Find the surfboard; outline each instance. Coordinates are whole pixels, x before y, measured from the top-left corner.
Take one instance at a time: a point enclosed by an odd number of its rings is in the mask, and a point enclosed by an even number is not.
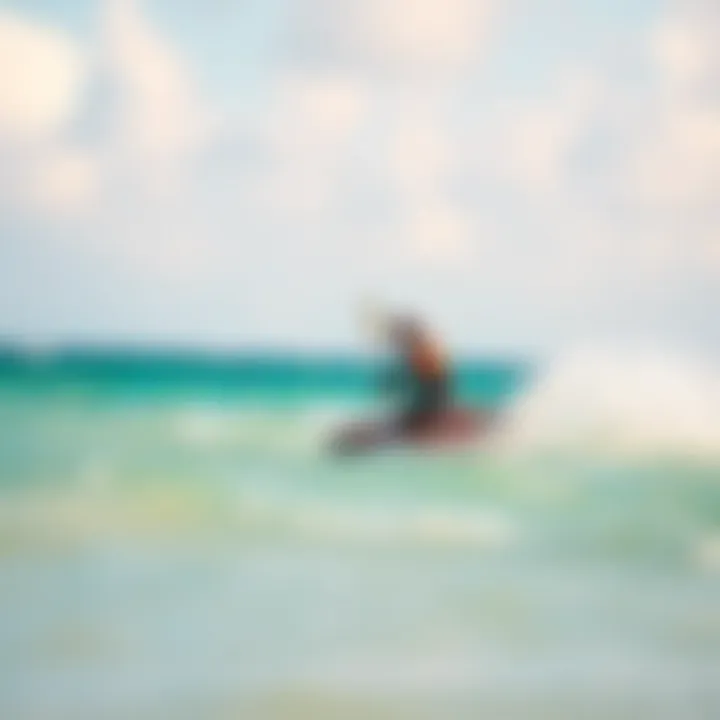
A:
[[[387,422],[369,421],[351,423],[334,434],[330,442],[330,449],[334,454],[347,455],[367,453],[391,447],[406,446],[427,449],[445,449],[470,445],[480,439],[490,431],[494,421],[494,413],[486,410],[465,408],[454,408],[443,414],[442,418],[428,426],[410,431],[402,431]]]

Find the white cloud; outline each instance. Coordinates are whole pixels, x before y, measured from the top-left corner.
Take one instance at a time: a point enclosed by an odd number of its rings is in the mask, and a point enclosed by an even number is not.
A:
[[[574,70],[563,75],[550,95],[534,106],[508,108],[499,131],[503,150],[499,160],[501,174],[505,175],[518,187],[540,195],[567,189],[570,183],[569,168],[572,152],[580,141],[586,136],[595,120],[605,92],[604,83],[597,75],[589,71]]]
[[[390,136],[388,143],[388,175],[391,185],[404,196],[426,195],[441,191],[441,185],[447,178],[457,160],[457,150],[450,141],[449,134],[446,127],[436,112],[423,103],[419,107],[414,105],[404,108],[399,122]]]
[[[198,189],[193,176],[197,160],[212,139],[217,119],[201,97],[197,83],[181,52],[152,25],[142,3],[135,0],[107,0],[103,8],[97,54],[96,79],[105,88],[111,112],[110,121],[87,156],[56,167],[50,164],[43,173],[47,200],[86,201],[85,227],[75,237],[121,262],[136,273],[165,278],[185,279],[193,270],[199,273],[213,257],[207,246],[207,232],[202,223],[203,210],[192,195]],[[74,191],[66,184],[59,191],[60,176],[68,173],[74,181]]]
[[[720,109],[706,109],[689,106],[678,106],[670,109],[658,119],[645,138],[639,142],[630,169],[630,179],[638,199],[651,207],[663,205],[679,210],[690,210],[703,207],[716,202],[720,185]]]
[[[0,17],[0,138],[12,132],[12,140],[22,135],[23,142],[0,147],[1,202],[27,214],[50,234],[68,235],[77,243],[76,252],[89,248],[93,257],[107,256],[130,275],[184,279],[216,258],[207,249],[206,209],[193,198],[193,164],[212,137],[214,117],[201,98],[194,78],[178,49],[153,28],[141,3],[130,0],[106,0],[101,7],[100,34],[86,43],[96,51],[85,55],[60,31],[42,27],[30,19]],[[93,136],[84,135],[83,111],[98,114],[90,119]],[[102,106],[94,106],[95,98],[82,91],[101,88]]]
[[[631,186],[640,201],[651,206],[664,205],[677,212],[698,210],[715,204],[720,183],[720,76],[720,10],[710,4],[677,4],[654,25],[649,34],[649,53],[658,86],[658,91],[643,134],[638,140],[631,158],[629,173]]]
[[[495,3],[484,0],[368,0],[362,3],[354,3],[357,15],[352,18],[353,39],[377,59],[385,61],[392,66],[409,67],[429,72],[459,68],[467,64],[486,40]]]
[[[192,161],[212,130],[211,114],[200,99],[191,74],[178,51],[154,30],[134,0],[107,0],[102,13],[102,31],[96,55],[86,57],[74,42],[62,32],[10,14],[0,13],[0,136],[24,142],[4,154],[4,175],[10,175],[9,185],[16,202],[49,213],[49,217],[78,219],[83,212],[94,221],[117,222],[112,208],[120,205],[127,209],[128,197],[117,198],[118,194],[136,194],[134,213],[143,212],[142,203],[152,201],[141,194],[146,190],[157,196],[172,194],[188,176]],[[88,78],[105,83],[113,101],[110,123],[90,147],[77,140],[71,142],[63,131],[81,115]]]
[[[666,14],[652,28],[649,38],[650,52],[653,59],[671,89],[682,94],[694,93],[713,90],[712,85],[720,79],[720,9],[710,3],[683,3],[675,2]]]
[[[381,176],[378,181],[394,199],[397,218],[394,223],[391,219],[387,242],[390,253],[399,252],[404,260],[426,264],[455,264],[468,260],[473,253],[473,232],[477,218],[451,199],[449,184],[460,162],[460,147],[453,139],[443,110],[433,105],[433,96],[424,96],[419,99],[405,99],[392,113],[385,144],[385,164],[380,166]]]
[[[252,141],[265,155],[266,163],[258,169],[250,187],[243,185],[241,191],[251,196],[254,210],[291,222],[321,222],[331,214],[333,203],[336,199],[340,173],[348,162],[352,146],[368,114],[370,98],[365,84],[341,73],[304,73],[288,71],[277,77],[267,110],[259,116]]]
[[[137,276],[183,283],[202,283],[205,271],[217,258],[212,252],[212,246],[207,243],[207,228],[200,213],[192,206],[183,208],[173,201],[158,201],[150,205],[136,205],[129,211],[125,209],[114,209],[107,217],[102,227],[89,227],[88,245],[97,244],[97,232],[101,233],[102,247],[121,262]]]
[[[134,0],[108,0],[104,14],[102,48],[107,78],[119,101],[116,120],[116,161],[133,166],[140,179],[158,185],[170,182],[174,175],[201,148],[212,128],[212,119],[200,98],[193,77],[179,52],[155,30]]]
[[[556,89],[534,104],[507,103],[494,124],[495,147],[483,148],[498,180],[509,183],[509,192],[525,192],[524,200],[514,194],[514,203],[523,205],[540,226],[554,228],[554,236],[530,243],[545,242],[548,254],[574,236],[573,266],[585,268],[578,275],[594,281],[603,276],[593,269],[602,255],[614,272],[628,269],[648,282],[681,275],[697,255],[714,264],[720,242],[717,214],[712,213],[720,186],[720,95],[716,79],[720,77],[720,36],[717,6],[684,3],[677,5],[646,29],[647,49],[639,42],[635,72],[641,68],[649,74],[644,85],[635,87],[622,75],[573,70]],[[558,263],[556,275],[559,285],[568,272]],[[582,152],[594,153],[594,160],[586,164]],[[587,229],[577,230],[577,217]]]
[[[33,165],[30,188],[33,201],[41,208],[53,214],[70,215],[74,216],[88,209],[96,201],[100,187],[99,169],[96,160],[90,153],[75,149],[58,147],[47,149],[41,159]]]
[[[438,263],[451,265],[468,260],[471,256],[472,248],[472,234],[468,216],[458,208],[438,197],[426,205],[417,207],[400,228],[399,234],[400,249],[405,251],[410,260],[436,265]]]
[[[73,39],[62,31],[3,10],[0,14],[0,161],[3,178],[3,201],[31,211],[74,213],[90,201],[95,191],[96,169],[89,154],[65,144],[65,135],[79,115],[82,107],[89,68],[85,53]]]
[[[323,155],[335,150],[353,136],[367,113],[369,100],[367,90],[361,83],[341,73],[310,74],[294,73],[290,72],[279,78],[274,92],[267,122],[266,138],[275,152],[293,155],[300,153],[319,153]]]
[[[85,79],[85,64],[82,52],[74,41],[60,30],[29,21],[7,10],[0,10],[0,137],[5,136],[14,140],[42,138],[61,130],[77,111]]]
[[[495,0],[338,0],[302,0],[295,5],[296,13],[291,32],[292,62],[324,63],[348,68],[381,81],[391,79],[425,83],[448,77],[470,67],[478,58],[484,56],[500,2]]]

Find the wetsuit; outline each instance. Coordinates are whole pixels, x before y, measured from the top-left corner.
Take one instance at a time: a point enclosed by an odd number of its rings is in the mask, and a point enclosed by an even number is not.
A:
[[[403,395],[403,406],[396,420],[397,425],[404,431],[421,429],[431,424],[444,412],[448,405],[450,392],[448,372],[445,360],[440,351],[429,341],[423,339],[415,342],[402,353],[402,366],[398,375]]]

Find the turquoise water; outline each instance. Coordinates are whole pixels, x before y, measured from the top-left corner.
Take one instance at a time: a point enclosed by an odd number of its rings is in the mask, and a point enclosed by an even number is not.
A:
[[[329,431],[344,419],[379,411],[372,396],[372,363],[348,359],[109,352],[32,356],[6,353],[0,361],[0,718],[639,718],[712,718],[720,715],[720,408],[716,372],[688,364],[581,356],[543,368],[504,362],[466,362],[458,368],[458,390],[467,402],[499,407],[504,419],[491,439],[458,453],[422,454],[402,451],[344,462],[327,456],[322,447]]]

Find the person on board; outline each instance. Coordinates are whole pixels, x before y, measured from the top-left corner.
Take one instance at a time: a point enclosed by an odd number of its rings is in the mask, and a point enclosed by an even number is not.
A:
[[[387,337],[396,358],[395,366],[385,379],[385,388],[399,395],[400,408],[395,421],[402,432],[411,432],[427,428],[440,419],[450,404],[450,372],[445,352],[436,339],[422,322],[413,317],[401,316],[393,319],[389,322]]]

